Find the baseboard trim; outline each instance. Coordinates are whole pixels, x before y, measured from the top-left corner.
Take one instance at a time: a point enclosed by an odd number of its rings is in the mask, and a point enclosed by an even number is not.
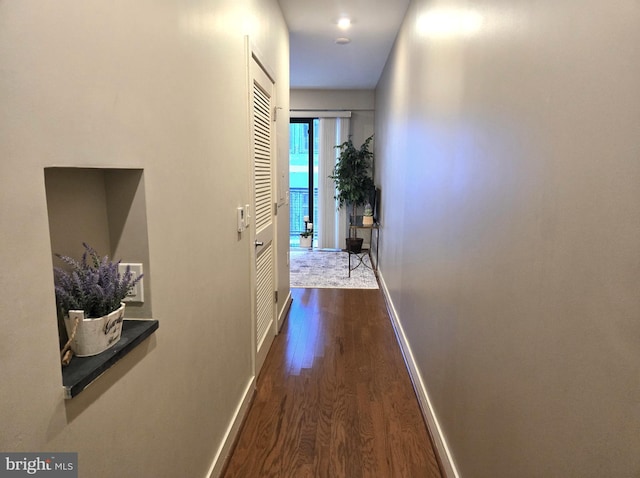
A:
[[[409,343],[403,329],[399,316],[389,293],[382,271],[378,270],[378,277],[379,281],[395,333],[398,341],[422,412],[431,436],[442,472],[446,478],[460,478],[448,446],[432,406],[425,386],[416,363]]]
[[[291,292],[289,289],[285,303],[279,314],[277,321],[277,332],[279,333],[283,325],[292,303],[292,297]]]
[[[254,396],[255,390],[255,377],[252,377],[248,383],[241,399],[236,409],[224,436],[221,444],[210,467],[207,478],[218,478],[226,465],[229,457],[237,440],[238,434]]]

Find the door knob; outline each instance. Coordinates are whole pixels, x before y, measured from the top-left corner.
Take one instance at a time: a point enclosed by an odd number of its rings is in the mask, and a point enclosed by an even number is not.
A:
[[[262,246],[264,245],[263,241],[257,241],[257,240],[254,243],[256,248],[257,247]]]

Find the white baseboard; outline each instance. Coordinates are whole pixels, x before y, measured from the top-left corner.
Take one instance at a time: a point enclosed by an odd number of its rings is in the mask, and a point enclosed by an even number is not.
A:
[[[292,298],[291,291],[289,290],[285,303],[282,309],[281,310],[277,320],[277,328],[278,328],[277,332],[279,333],[284,323],[284,320],[291,306],[292,302]]]
[[[252,377],[247,385],[242,398],[236,409],[225,435],[206,476],[208,478],[218,478],[221,473],[234,444],[238,433],[252,400],[255,388],[255,377]]]
[[[411,349],[410,345],[405,334],[399,317],[391,298],[382,273],[378,270],[378,277],[388,308],[392,323],[402,351],[419,403],[421,409],[430,431],[434,445],[446,478],[460,478],[448,446],[430,401],[429,397],[413,355]]]

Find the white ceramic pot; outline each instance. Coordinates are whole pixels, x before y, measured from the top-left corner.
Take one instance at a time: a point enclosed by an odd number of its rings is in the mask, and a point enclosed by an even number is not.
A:
[[[300,236],[300,247],[304,248],[308,248],[312,247],[312,239],[313,241],[312,235],[310,235],[306,237],[302,236]]]
[[[125,303],[121,303],[120,308],[103,317],[97,318],[85,318],[84,310],[70,310],[69,315],[64,318],[66,330],[69,337],[72,335],[76,317],[78,319],[78,325],[74,339],[71,343],[71,348],[76,356],[80,357],[84,357],[96,355],[106,350],[117,343],[120,339],[124,317]]]

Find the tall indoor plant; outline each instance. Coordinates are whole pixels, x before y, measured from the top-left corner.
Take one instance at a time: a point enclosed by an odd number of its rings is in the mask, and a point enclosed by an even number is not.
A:
[[[70,270],[54,267],[55,293],[59,316],[63,318],[69,339],[61,352],[63,363],[68,362],[71,358],[68,352],[69,347],[77,356],[86,356],[97,355],[115,344],[120,338],[125,305],[123,300],[143,275],[134,278],[129,266],[123,273],[119,272],[119,261],[115,262],[109,260],[107,256],[101,258],[93,248],[83,242],[85,250],[80,260],[56,254],[59,259],[68,266]]]
[[[340,149],[340,154],[333,171],[329,177],[335,181],[336,189],[336,198],[339,202],[339,207],[350,206],[352,210],[350,222],[355,225],[357,207],[366,204],[369,200],[371,193],[375,188],[373,177],[373,152],[369,149],[373,134],[357,149],[354,145],[350,136],[347,141],[335,147]],[[352,251],[350,243],[350,236],[347,240],[347,249]]]

